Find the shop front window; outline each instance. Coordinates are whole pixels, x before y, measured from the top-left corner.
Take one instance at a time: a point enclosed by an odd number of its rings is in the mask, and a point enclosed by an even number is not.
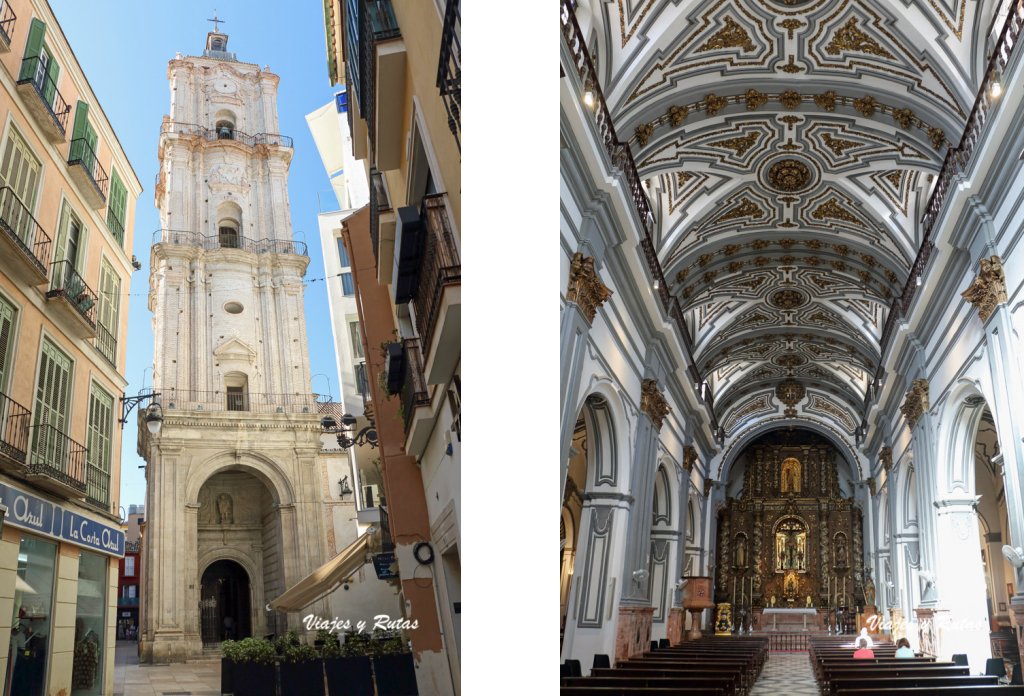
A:
[[[11,633],[5,691],[8,696],[42,696],[45,692],[47,661],[52,624],[51,611],[57,549],[57,544],[28,536],[23,536],[19,548]]]
[[[72,696],[97,696],[102,693],[103,653],[103,642],[108,562],[104,556],[84,551],[80,553],[72,678]]]

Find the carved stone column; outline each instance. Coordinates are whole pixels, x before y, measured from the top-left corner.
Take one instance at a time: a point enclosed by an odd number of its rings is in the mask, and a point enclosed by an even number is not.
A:
[[[937,561],[937,539],[936,524],[932,505],[935,499],[935,474],[937,454],[934,446],[928,397],[929,385],[926,379],[914,379],[900,409],[906,419],[911,432],[914,460],[917,464],[915,479],[919,516],[919,537],[920,568],[922,573],[935,573]],[[923,589],[921,595],[921,606],[936,607],[938,599],[937,594],[929,589]]]
[[[560,331],[561,380],[561,446],[560,451],[561,479],[563,488],[567,477],[568,461],[573,431],[578,414],[576,408],[590,329],[597,311],[608,299],[612,293],[601,281],[595,268],[595,259],[577,252],[572,259],[566,297],[567,304],[562,316]]]

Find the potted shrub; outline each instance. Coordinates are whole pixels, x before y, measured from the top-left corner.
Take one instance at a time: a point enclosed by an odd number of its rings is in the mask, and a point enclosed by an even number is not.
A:
[[[353,632],[346,635],[345,643],[341,645],[336,634],[328,634],[324,636],[324,644],[322,651],[330,696],[374,696],[374,689],[370,658],[368,654],[369,642],[364,635]]]
[[[416,696],[418,692],[413,657],[401,634],[375,630],[370,642],[370,651],[373,656],[374,677],[378,696]]]
[[[324,680],[323,663],[317,651],[313,646],[300,644],[290,644],[285,649],[280,665],[280,676],[283,689],[290,693],[301,694],[311,696],[324,696]]]
[[[238,696],[276,696],[276,652],[273,644],[265,640],[254,638],[246,638],[239,641],[225,641],[222,645],[225,660],[231,663],[229,671],[230,691]],[[222,689],[225,673],[222,669]]]

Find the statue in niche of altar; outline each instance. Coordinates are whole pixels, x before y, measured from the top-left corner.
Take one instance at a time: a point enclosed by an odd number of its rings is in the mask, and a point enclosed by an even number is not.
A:
[[[813,604],[812,596],[807,594],[806,598],[805,607],[810,608],[812,608]]]
[[[801,465],[798,459],[790,457],[783,461],[781,471],[781,493],[801,493]]]
[[[776,596],[772,595],[770,599],[770,607],[775,607],[776,605]]]
[[[847,543],[845,534],[839,532],[835,538],[835,563],[836,567],[847,567]]]
[[[806,549],[806,533],[804,525],[800,521],[790,518],[779,525],[776,532],[776,556],[778,561],[776,572],[791,570],[805,571]]]
[[[735,565],[739,568],[747,568],[747,548],[746,535],[740,534],[736,537],[735,560]]]
[[[874,606],[875,602],[876,589],[872,579],[870,569],[866,569],[865,574],[865,581],[864,590],[865,604],[868,606]]]

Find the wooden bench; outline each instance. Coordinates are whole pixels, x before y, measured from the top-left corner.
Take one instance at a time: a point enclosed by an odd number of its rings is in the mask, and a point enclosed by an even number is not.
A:
[[[715,690],[720,692],[725,696],[737,696],[737,692],[734,679],[727,676],[697,676],[692,673],[685,676],[675,676],[671,677],[659,676],[597,676],[568,678],[562,680],[562,686],[613,687],[628,687],[645,688],[650,687],[695,688]]]
[[[834,679],[830,684],[830,693],[834,695],[841,691],[858,690],[881,690],[899,688],[922,688],[927,687],[934,688],[956,686],[982,686],[998,684],[998,678],[993,676],[969,676],[935,677],[906,676],[897,678],[852,678]]]
[[[983,686],[920,687],[883,689],[857,689],[840,691],[838,696],[1024,696],[1024,686],[999,686],[987,685]]]
[[[560,690],[562,696],[691,696],[724,696],[720,690],[702,688],[656,687],[614,687],[592,686],[563,686]]]
[[[730,691],[739,694],[745,693],[747,685],[740,672],[725,672],[715,668],[698,665],[684,666],[686,667],[640,669],[634,668],[624,670],[620,669],[607,669],[603,668],[592,671],[591,677],[642,678],[698,679],[707,678],[713,678],[725,680]]]

